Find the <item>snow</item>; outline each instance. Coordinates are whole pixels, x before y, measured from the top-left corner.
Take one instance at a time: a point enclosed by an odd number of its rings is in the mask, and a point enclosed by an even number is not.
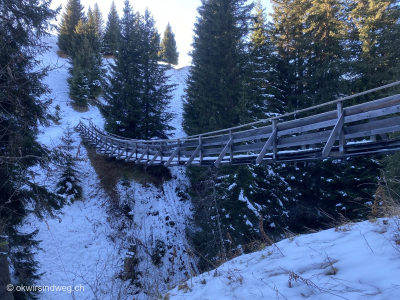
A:
[[[239,201],[246,202],[247,206],[257,217],[259,216],[259,212],[258,211],[254,206],[248,199],[245,195],[244,197],[244,192],[245,191],[241,190],[238,198]],[[259,205],[258,206],[260,209]]]
[[[188,279],[193,274],[198,274],[196,264],[185,236],[185,232],[191,207],[189,201],[182,201],[176,194],[176,190],[189,186],[184,167],[170,168],[173,179],[158,186],[141,182],[118,182],[116,190],[121,200],[129,204],[132,222],[127,225],[123,216],[115,217],[108,212],[110,199],[101,186],[95,171],[87,157],[86,149],[80,146],[81,140],[78,133],[73,133],[73,152],[80,158],[77,163],[83,190],[83,200],[65,206],[57,218],[41,221],[31,216],[26,222],[25,229],[30,231],[39,228],[37,239],[42,241],[40,245],[42,249],[35,256],[40,265],[39,273],[46,272],[35,285],[50,287],[68,287],[62,291],[44,291],[39,296],[40,300],[101,299],[156,299],[170,288],[174,287],[164,299],[243,299],[287,299],[294,300],[307,298],[313,300],[348,299],[397,300],[400,294],[400,249],[395,240],[399,234],[399,219],[379,219],[375,221],[350,224],[317,233],[290,238],[267,247],[261,251],[237,257],[214,270]],[[66,60],[57,58],[56,36],[47,39],[52,48],[42,59],[44,63],[58,65],[44,81],[51,87],[53,99],[52,110],[59,106],[60,122],[49,127],[42,127],[38,140],[50,148],[59,146],[66,127],[77,125],[80,120],[91,121],[102,129],[105,122],[96,106],[90,106],[87,112],[77,112],[72,109],[68,93],[68,74]],[[175,138],[185,137],[182,128],[182,98],[189,67],[169,70],[171,76],[170,83],[178,84],[169,110],[176,114],[172,124]],[[129,281],[121,280],[125,257],[135,256],[139,258],[138,269],[142,274],[140,278],[141,287],[137,289]],[[166,241],[166,252],[158,267],[152,263],[150,255],[155,248],[158,240]],[[257,208],[244,195],[242,190],[239,197],[258,216]],[[129,246],[133,243],[139,245],[134,252]],[[74,292],[74,287],[84,288]]]
[[[87,157],[86,149],[81,146],[81,139],[78,133],[74,132],[71,138],[74,140],[72,154],[78,158],[77,167],[83,190],[82,200],[65,206],[55,219],[38,220],[34,216],[28,219],[23,229],[30,232],[39,229],[37,237],[43,250],[34,255],[40,266],[39,273],[45,273],[34,285],[49,288],[45,291],[41,291],[40,300],[101,299],[151,299],[188,278],[188,274],[196,270],[192,257],[187,253],[188,245],[185,234],[186,221],[190,214],[190,201],[181,201],[175,191],[188,185],[185,170],[180,167],[170,168],[173,179],[158,186],[130,181],[127,185],[119,182],[116,188],[120,201],[128,203],[131,209],[132,223],[126,226],[124,216],[115,216],[110,213],[110,197],[103,189],[95,171]],[[67,81],[68,76],[68,61],[57,57],[56,36],[50,36],[46,41],[52,49],[41,58],[44,65],[51,64],[55,67],[44,81],[50,87],[53,101],[50,110],[53,114],[58,110],[60,121],[48,127],[41,127],[38,140],[49,148],[59,147],[67,126],[74,127],[82,120],[87,124],[89,120],[102,129],[104,125],[104,120],[96,106],[90,106],[86,112],[77,112],[72,108]],[[170,109],[176,116],[172,125],[176,128],[173,133],[178,137],[185,136],[181,127],[182,95],[188,68],[170,70],[171,82],[178,84]],[[121,280],[125,257],[131,257],[130,244],[135,242],[139,244],[135,255],[139,260],[138,271],[142,273],[139,279],[141,287],[137,288],[127,280]],[[158,267],[152,264],[150,256],[158,239],[164,241],[168,248]],[[54,174],[47,186],[55,185],[56,179]],[[49,174],[42,173],[42,180]],[[55,291],[64,287],[64,291]],[[78,287],[78,291],[74,291],[74,287]],[[169,283],[164,282],[168,277]]]
[[[170,106],[169,111],[175,115],[173,119],[170,124],[172,126],[175,128],[173,138],[177,139],[185,137],[186,135],[183,130],[182,125],[183,118],[182,115],[183,110],[182,99],[182,95],[184,95],[184,90],[186,87],[186,82],[189,71],[189,67],[181,67],[183,68],[172,69],[167,72],[167,75],[172,75],[168,83],[169,84],[176,84],[174,93],[174,97],[171,102]]]
[[[168,292],[169,300],[228,299],[254,300],[263,299],[282,299],[299,300],[304,298],[313,300],[348,299],[399,300],[400,290],[400,248],[393,240],[394,234],[399,231],[398,221],[379,219],[373,222],[367,221],[360,223],[350,224],[317,233],[287,239],[267,247],[262,251],[240,256],[222,265],[217,269],[197,276]]]

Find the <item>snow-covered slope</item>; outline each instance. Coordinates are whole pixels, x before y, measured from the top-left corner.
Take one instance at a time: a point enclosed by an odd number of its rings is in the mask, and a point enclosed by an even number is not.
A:
[[[340,299],[359,300],[363,299],[384,300],[395,300],[400,299],[400,246],[394,241],[399,239],[399,219],[379,219],[374,222],[366,221],[361,223],[349,224],[317,233],[295,237],[281,241],[258,252],[238,257],[222,265],[217,269],[191,279],[168,293],[167,299],[203,300],[208,299],[228,300],[237,299],[246,300],[277,299],[298,300],[302,299],[323,300]]]
[[[176,285],[190,273],[190,258],[186,252],[187,244],[184,233],[190,206],[189,202],[181,202],[175,191],[187,184],[184,170],[180,168],[171,169],[173,179],[157,187],[153,185],[134,182],[118,183],[116,188],[120,203],[128,203],[134,220],[128,224],[123,224],[125,218],[110,212],[110,197],[102,188],[95,170],[87,158],[86,150],[81,144],[79,133],[73,132],[74,145],[72,153],[81,159],[77,162],[77,168],[80,172],[79,176],[83,186],[83,200],[64,207],[58,218],[41,221],[32,217],[26,224],[27,231],[39,229],[37,239],[42,241],[40,245],[43,250],[36,254],[36,258],[40,264],[40,272],[46,272],[35,285],[51,289],[41,293],[40,299],[132,299],[133,295],[137,299],[150,299]],[[102,128],[105,122],[96,106],[90,106],[87,112],[78,112],[73,109],[68,94],[68,60],[57,57],[56,35],[46,39],[52,50],[42,57],[43,64],[55,66],[45,81],[52,91],[52,113],[58,112],[60,118],[59,123],[41,129],[39,141],[49,147],[58,147],[67,127],[75,127],[81,119],[86,123],[90,120]],[[178,85],[174,95],[170,110],[177,115],[172,125],[176,127],[175,136],[182,136],[181,119],[181,97],[185,83],[187,68],[176,70],[170,70],[171,82]],[[136,285],[130,285],[130,280],[123,280],[124,260],[130,246],[134,241],[138,245],[135,255],[139,262],[137,268],[139,276]],[[152,264],[151,257],[157,240],[163,240],[167,250],[159,265]],[[57,182],[54,174],[47,178]],[[63,287],[64,291],[54,291]],[[73,291],[74,287],[78,287],[78,291]]]
[[[184,232],[190,210],[190,203],[179,198],[176,191],[188,184],[184,168],[178,167],[171,168],[172,179],[157,186],[141,182],[118,182],[116,189],[120,202],[129,203],[131,220],[126,224],[126,216],[112,214],[109,209],[110,197],[100,186],[100,181],[90,161],[82,160],[77,163],[83,188],[83,200],[64,207],[59,218],[42,221],[32,218],[26,224],[27,230],[39,229],[38,239],[42,241],[42,250],[35,257],[40,263],[40,272],[46,272],[36,286],[48,287],[51,291],[41,292],[40,299],[48,300],[59,299],[155,299],[170,288],[176,287],[165,295],[164,299],[252,299],[314,299],[354,299],[395,300],[400,299],[400,251],[394,237],[400,227],[392,226],[395,219],[347,225],[334,229],[284,240],[259,252],[240,256],[214,270],[184,282],[191,274],[196,273],[196,265],[190,253]],[[91,120],[100,127],[105,123],[97,107],[90,106],[87,112],[79,113],[72,109],[68,94],[67,73],[67,61],[57,57],[56,36],[48,39],[52,49],[43,59],[44,64],[52,63],[59,67],[52,71],[46,81],[52,90],[53,112],[59,107],[60,122],[44,129],[38,140],[50,147],[58,146],[68,124],[73,127],[81,120],[86,121]],[[178,84],[170,110],[177,115],[172,124],[176,128],[174,138],[185,136],[181,126],[182,116],[182,101],[188,68],[170,70],[171,83]],[[134,255],[137,260],[138,279],[135,286],[123,279],[124,260],[132,242],[137,245]],[[87,154],[78,133],[74,133],[74,154],[81,158],[86,158]],[[159,245],[159,241],[164,241],[165,253],[158,265],[153,264],[151,256]],[[54,291],[64,286],[64,291]],[[73,292],[73,287],[78,287],[78,291]]]

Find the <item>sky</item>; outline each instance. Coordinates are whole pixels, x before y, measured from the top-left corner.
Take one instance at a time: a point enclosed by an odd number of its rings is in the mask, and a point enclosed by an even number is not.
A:
[[[134,10],[143,14],[147,6],[154,18],[159,32],[162,36],[168,22],[169,22],[175,35],[175,37],[179,54],[179,67],[190,65],[191,58],[188,54],[191,50],[191,46],[193,38],[193,30],[197,15],[197,7],[201,5],[201,0],[131,0],[130,2]],[[109,10],[111,5],[111,1],[89,0],[81,0],[81,4],[87,9],[90,5],[92,8],[96,2],[97,2],[103,15],[104,20],[106,23]],[[124,4],[124,0],[114,0],[121,18]],[[67,2],[66,0],[53,0],[51,7],[55,8],[61,5],[64,8]],[[271,12],[271,7],[270,0],[261,0],[263,7],[267,9],[267,13]],[[58,21],[59,22],[61,18],[59,16]]]

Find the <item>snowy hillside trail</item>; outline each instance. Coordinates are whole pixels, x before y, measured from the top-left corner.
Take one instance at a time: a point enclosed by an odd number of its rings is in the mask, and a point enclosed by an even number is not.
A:
[[[128,187],[120,182],[117,187],[121,204],[128,202],[132,210],[133,222],[129,225],[119,229],[123,216],[110,215],[109,207],[110,203],[109,195],[102,189],[99,178],[87,157],[86,149],[81,144],[79,133],[73,132],[73,149],[71,153],[81,159],[76,163],[83,190],[83,199],[65,206],[58,218],[41,221],[31,217],[25,227],[29,232],[39,228],[37,239],[42,241],[40,245],[43,250],[38,252],[35,257],[40,263],[39,273],[45,273],[35,285],[49,288],[51,291],[41,292],[40,299],[46,300],[95,299],[132,299],[133,295],[137,299],[153,299],[149,294],[159,294],[174,286],[187,277],[191,258],[186,253],[187,242],[184,235],[187,217],[190,213],[190,204],[181,200],[176,194],[175,190],[188,184],[184,170],[179,168],[171,169],[172,179],[157,187],[151,184],[143,184],[132,181]],[[53,101],[51,111],[54,115],[58,111],[60,119],[58,123],[42,128],[38,140],[50,148],[59,146],[67,126],[74,128],[82,118],[86,123],[90,120],[102,129],[104,120],[96,106],[90,106],[87,112],[77,112],[72,108],[68,93],[68,61],[57,56],[56,35],[46,39],[52,49],[42,57],[43,64],[55,66],[44,82],[50,86]],[[178,84],[170,110],[177,115],[172,125],[176,128],[175,136],[182,136],[181,117],[182,104],[181,98],[184,87],[187,68],[170,71],[172,83]],[[142,274],[137,282],[141,287],[137,288],[120,279],[124,266],[125,256],[132,241],[140,242],[136,255],[139,259],[138,272]],[[153,264],[149,255],[153,253],[156,239],[164,240],[167,250],[158,267]],[[53,175],[49,180],[55,184],[58,179]],[[65,291],[55,291],[63,287]],[[79,289],[74,292],[73,287]]]
[[[169,300],[230,300],[234,299],[249,300],[274,299],[297,300],[303,299],[316,300],[334,300],[338,299],[359,300],[400,300],[400,246],[395,244],[399,237],[400,219],[396,218],[388,219],[379,219],[373,222],[350,223],[340,227],[316,233],[290,238],[267,247],[261,251],[237,257],[222,265],[218,269],[205,273],[186,282],[168,293]]]

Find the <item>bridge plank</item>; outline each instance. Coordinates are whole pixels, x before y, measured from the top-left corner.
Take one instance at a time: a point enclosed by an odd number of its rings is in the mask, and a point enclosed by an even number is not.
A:
[[[372,135],[376,135],[380,134],[393,132],[400,131],[400,116],[396,116],[398,117],[389,118],[381,120],[372,121],[367,123],[350,126],[344,129],[346,139],[364,137],[368,137]]]

